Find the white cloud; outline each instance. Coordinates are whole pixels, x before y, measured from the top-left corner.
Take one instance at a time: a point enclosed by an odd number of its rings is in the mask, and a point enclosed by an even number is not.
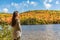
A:
[[[32,1],[30,4],[35,4],[37,3]]]
[[[30,2],[31,1],[27,0],[28,5]]]
[[[27,4],[23,4],[24,6],[28,8],[28,5]]]
[[[13,6],[14,4],[12,1],[11,5]]]
[[[0,10],[1,12],[1,8]]]
[[[38,3],[32,1],[30,4],[35,5]]]
[[[7,13],[8,12],[8,8],[4,8],[3,11],[3,12]]]
[[[51,8],[51,4],[45,4],[45,6],[47,9]]]
[[[44,4],[46,8],[47,9],[51,8],[52,5],[46,2],[52,2],[52,0],[47,1],[49,0],[45,0],[44,3]]]
[[[52,0],[49,0],[49,2],[52,2]]]
[[[27,7],[28,9],[29,5],[36,6],[37,4],[37,2],[31,1],[31,2],[28,0],[26,1],[24,1],[20,3],[13,3],[12,1],[11,5],[17,8]]]
[[[30,4],[36,6],[37,4],[37,2],[31,1]]]
[[[25,3],[24,1],[20,3],[13,3],[12,1],[11,6],[15,6],[13,7],[18,8],[27,7],[26,1]]]
[[[37,2],[28,0],[27,1],[19,2],[21,3],[16,3],[12,2],[11,5],[12,6],[15,8],[17,9],[15,10],[26,10],[27,9],[28,11],[30,6],[35,7],[37,6]]]
[[[17,7],[20,5],[17,3],[13,3],[12,1],[11,5]]]
[[[56,4],[60,4],[59,1],[56,1]]]
[[[26,1],[28,5],[31,5],[36,6],[37,4],[37,2],[26,0],[28,1]]]

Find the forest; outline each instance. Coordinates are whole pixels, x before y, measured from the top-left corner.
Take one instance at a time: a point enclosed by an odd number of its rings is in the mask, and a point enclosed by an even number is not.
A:
[[[60,11],[58,10],[31,10],[33,11],[29,11],[18,14],[21,16],[19,17],[21,25],[33,25],[46,24],[60,24]],[[0,13],[0,24],[4,23],[7,24],[11,24],[12,14],[13,13]]]

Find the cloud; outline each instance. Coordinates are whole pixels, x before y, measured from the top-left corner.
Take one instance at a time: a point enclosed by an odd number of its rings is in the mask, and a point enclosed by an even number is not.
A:
[[[32,1],[30,4],[35,4],[37,3]]]
[[[46,9],[47,9],[51,8],[51,4],[45,4]]]
[[[52,0],[49,0],[49,2],[52,2]]]
[[[36,6],[37,4],[37,2],[31,1],[30,4]]]
[[[20,3],[20,6],[25,7],[29,8],[28,7],[29,3],[26,2],[28,1]]]
[[[11,5],[17,7],[20,5],[17,3],[13,3],[12,1]]]
[[[28,7],[26,2],[22,1],[24,2],[18,3],[13,3],[12,1],[11,6],[12,6],[16,8]]]
[[[60,4],[59,1],[56,1],[56,4]]]
[[[1,12],[1,8],[0,10]]]
[[[37,2],[28,0],[24,1],[23,1],[19,3],[12,2],[10,5],[16,9],[14,10],[26,11],[30,9],[30,7],[36,7],[37,6]]]
[[[24,1],[20,3],[13,3],[12,1],[11,6],[13,6],[17,8],[27,7],[27,9],[30,5],[34,6],[37,6],[37,2],[26,0],[28,1]]]
[[[27,0],[26,3],[30,5],[36,6],[37,4],[37,2],[33,1],[31,1]]]
[[[4,8],[3,11],[3,12],[7,13],[8,12],[8,8]]]
[[[31,1],[27,0],[28,5],[30,2]]]
[[[46,2],[52,2],[52,0],[45,0],[44,3],[44,5],[46,8],[47,9],[51,8],[52,5]]]

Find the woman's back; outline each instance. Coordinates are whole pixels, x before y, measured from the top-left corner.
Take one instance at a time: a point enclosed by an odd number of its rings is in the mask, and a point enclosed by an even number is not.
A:
[[[21,27],[20,22],[17,18],[16,21],[15,27],[14,25],[13,28],[15,30],[20,30],[21,32]]]
[[[17,11],[16,10],[13,14],[12,20],[12,24],[13,32],[12,31],[13,36],[13,40],[20,40],[21,34],[21,29],[20,22],[18,16],[19,18],[19,15]]]

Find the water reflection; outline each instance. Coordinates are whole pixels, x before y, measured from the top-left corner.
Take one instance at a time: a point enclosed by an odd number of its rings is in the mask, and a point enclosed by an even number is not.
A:
[[[41,26],[43,25],[22,25],[22,30],[25,31],[45,31],[46,29],[45,25]]]
[[[22,27],[22,40],[60,40],[60,24],[53,24],[49,25],[21,25]],[[9,28],[7,29],[11,30],[13,28],[9,25],[8,24]],[[2,29],[1,25],[0,27],[0,31]]]
[[[60,31],[59,33],[60,29],[60,24],[56,24],[58,25],[27,25],[29,26],[25,25],[21,26],[24,28],[22,28],[23,30],[23,34],[22,37],[23,35],[22,39],[25,40],[60,40]]]

